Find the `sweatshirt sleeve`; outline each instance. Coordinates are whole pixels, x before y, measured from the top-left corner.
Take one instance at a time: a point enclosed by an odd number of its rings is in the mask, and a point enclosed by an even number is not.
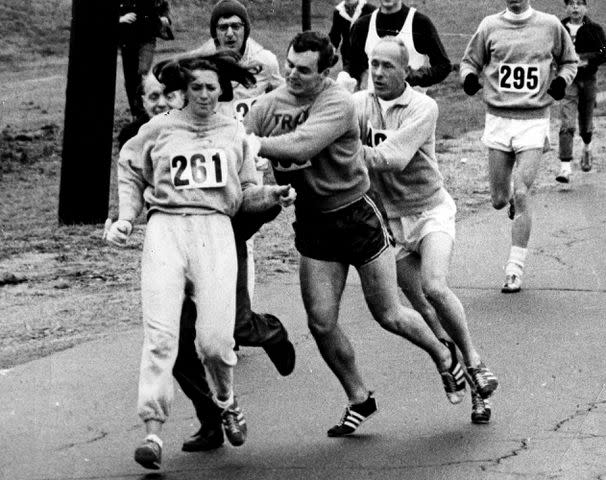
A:
[[[339,47],[341,40],[341,34],[338,23],[339,18],[339,14],[337,10],[333,10],[333,15],[331,28],[328,34],[331,42],[335,49]]]
[[[153,179],[145,177],[145,162],[151,163],[150,154],[158,134],[158,129],[148,123],[142,126],[137,135],[126,142],[120,151],[118,165],[119,219],[127,220],[133,223],[143,209],[143,192],[147,186],[152,184]]]
[[[463,81],[468,74],[472,73],[479,76],[487,61],[485,42],[485,23],[483,20],[470,40],[467,46],[460,64],[460,80]]]
[[[351,96],[339,88],[330,88],[331,95],[320,95],[325,98],[317,98],[310,110],[308,119],[291,132],[272,137],[261,137],[260,156],[282,159],[287,159],[299,164],[303,164],[319,153],[349,130],[352,120],[355,116],[354,108]]]
[[[558,50],[555,60],[557,64],[557,76],[561,77],[565,80],[567,85],[570,85],[573,81],[577,73],[578,63],[578,57],[572,40],[565,27],[558,21],[556,24],[557,32],[557,37],[559,41]]]
[[[425,66],[411,72],[407,79],[408,83],[414,86],[428,87],[441,82],[449,75],[452,70],[452,65],[435,27],[429,18],[423,15],[418,14],[414,16],[413,27],[413,37],[419,40],[415,40],[415,45],[419,53],[429,56],[429,66]]]
[[[351,55],[347,64],[344,64],[344,70],[353,78],[360,82],[363,73],[368,67],[368,58],[365,52],[365,45],[370,22],[370,15],[359,18],[352,26],[349,37],[343,41],[348,42],[345,47],[347,52],[357,52]]]
[[[404,170],[414,156],[428,140],[434,135],[438,117],[438,107],[436,102],[430,99],[430,102],[425,102],[422,106],[407,114],[406,121],[392,134],[384,141],[375,147],[364,146],[365,161],[368,168],[379,171],[399,171]]]

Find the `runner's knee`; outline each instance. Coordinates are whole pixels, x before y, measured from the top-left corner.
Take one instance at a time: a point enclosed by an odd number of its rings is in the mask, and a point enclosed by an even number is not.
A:
[[[444,278],[437,277],[424,280],[422,286],[423,286],[423,290],[428,298],[434,301],[441,302],[447,296],[449,292],[449,288]]]

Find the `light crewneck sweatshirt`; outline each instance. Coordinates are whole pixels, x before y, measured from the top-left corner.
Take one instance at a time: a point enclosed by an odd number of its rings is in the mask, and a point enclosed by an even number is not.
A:
[[[329,211],[345,206],[362,197],[370,185],[367,170],[363,162],[363,154],[356,115],[351,95],[327,77],[312,96],[298,97],[288,92],[286,86],[282,86],[259,99],[244,120],[247,130],[261,137],[261,156],[268,158],[272,164],[276,181],[280,184],[291,184],[297,192],[296,208]]]
[[[173,110],[156,116],[142,126],[136,136],[126,142],[120,152],[118,167],[119,193],[119,218],[133,222],[141,212],[145,202],[148,206],[148,214],[158,211],[176,214],[203,214],[220,213],[230,216],[234,215],[242,203],[243,190],[257,183],[253,153],[249,147],[242,124],[235,119],[216,114],[204,120],[193,120],[186,110]]]
[[[555,75],[562,77],[568,86],[576,75],[578,59],[570,36],[555,15],[533,10],[527,17],[523,15],[513,18],[511,12],[504,11],[484,18],[469,43],[460,65],[460,75],[462,82],[469,73],[479,75],[483,73],[483,94],[488,112],[494,115],[509,118],[543,118],[549,115],[549,107],[554,100],[546,93]]]
[[[365,161],[369,169],[372,187],[379,193],[389,218],[396,218],[417,214],[435,207],[445,199],[447,194],[443,186],[443,178],[439,170],[435,152],[435,132],[438,115],[438,107],[435,100],[415,90],[408,83],[403,93],[384,113],[375,94],[367,91],[358,91],[353,96],[364,145]]]

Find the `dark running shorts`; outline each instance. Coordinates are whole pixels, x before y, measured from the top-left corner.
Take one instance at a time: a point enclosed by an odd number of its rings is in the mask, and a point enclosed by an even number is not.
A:
[[[293,224],[295,232],[295,245],[300,254],[306,257],[318,260],[342,263],[360,267],[374,260],[393,244],[392,236],[387,223],[385,211],[379,199],[373,192],[369,191],[362,198],[347,206],[331,212],[322,212],[296,211],[296,220]]]

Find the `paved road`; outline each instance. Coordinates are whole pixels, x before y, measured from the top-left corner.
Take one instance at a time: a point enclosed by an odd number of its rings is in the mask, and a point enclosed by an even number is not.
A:
[[[457,249],[452,268],[452,282],[466,307],[474,337],[487,362],[500,377],[501,385],[494,398],[494,421],[486,426],[471,425],[469,400],[452,407],[445,398],[438,375],[427,355],[381,330],[370,319],[354,274],[346,290],[341,317],[356,346],[360,367],[369,385],[375,390],[381,411],[352,438],[328,439],[324,431],[339,419],[345,399],[307,332],[296,280],[258,286],[259,309],[275,312],[288,324],[298,352],[297,368],[290,378],[279,377],[261,350],[244,348],[237,371],[238,392],[249,423],[249,441],[241,448],[226,447],[211,453],[187,454],[180,452],[181,441],[198,427],[183,394],[177,394],[173,414],[165,430],[165,457],[161,474],[148,474],[132,461],[132,452],[144,434],[135,411],[140,332],[88,343],[0,374],[0,480],[80,479],[404,479],[427,480],[548,478],[569,479],[606,479],[606,366],[604,361],[606,293],[606,173],[577,174],[572,188],[556,187],[538,197],[534,235],[524,291],[514,296],[499,293],[510,227],[504,211],[496,213],[487,208],[459,224]]]

